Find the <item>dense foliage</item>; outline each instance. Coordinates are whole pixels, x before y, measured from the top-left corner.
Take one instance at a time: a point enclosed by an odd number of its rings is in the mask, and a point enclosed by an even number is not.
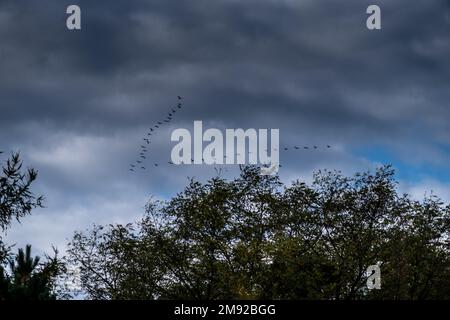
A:
[[[69,246],[70,261],[79,271],[82,289],[93,299],[169,299],[176,298],[199,299],[396,299],[450,299],[450,256],[449,245],[450,207],[443,204],[435,197],[429,197],[420,202],[411,200],[408,196],[398,194],[393,170],[389,166],[380,168],[374,173],[367,172],[347,178],[338,172],[317,172],[311,185],[298,181],[289,186],[283,185],[277,177],[260,175],[258,168],[244,167],[240,176],[230,182],[218,176],[203,184],[192,180],[184,191],[167,202],[149,202],[145,216],[141,221],[126,225],[96,226],[87,232],[76,232]],[[366,285],[366,268],[381,261],[382,289],[368,291]]]

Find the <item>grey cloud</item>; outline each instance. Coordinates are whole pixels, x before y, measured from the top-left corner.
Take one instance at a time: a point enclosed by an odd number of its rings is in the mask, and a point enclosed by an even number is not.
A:
[[[377,1],[383,11],[383,30],[377,33],[365,29],[365,9],[373,1],[276,1],[272,0],[232,1],[64,1],[50,0],[21,2],[5,0],[0,3],[0,150],[22,150],[27,163],[41,170],[37,188],[48,197],[48,207],[32,220],[46,224],[50,216],[61,215],[60,222],[67,232],[96,220],[107,221],[105,203],[112,202],[117,208],[110,220],[126,219],[129,213],[123,211],[142,212],[143,200],[151,194],[162,197],[176,193],[186,182],[186,176],[205,178],[215,173],[212,168],[187,167],[171,169],[166,166],[147,174],[130,176],[126,166],[135,156],[145,130],[177,103],[176,95],[185,96],[185,109],[174,117],[175,127],[191,127],[193,120],[203,120],[206,126],[272,128],[280,128],[282,145],[332,144],[335,148],[328,152],[282,154],[282,176],[286,179],[326,167],[351,171],[375,165],[376,161],[352,153],[358,147],[384,146],[403,162],[447,166],[449,138],[450,64],[449,56],[450,4],[442,0],[420,1]],[[72,3],[81,4],[84,28],[79,33],[65,30],[65,8]],[[155,138],[151,162],[165,163],[170,155],[170,133],[167,129]],[[33,237],[49,237],[33,223]],[[54,236],[61,241],[62,231]]]

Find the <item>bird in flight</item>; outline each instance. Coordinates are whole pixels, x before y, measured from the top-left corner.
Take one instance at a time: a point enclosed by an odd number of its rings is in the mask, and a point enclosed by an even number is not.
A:
[[[182,100],[183,98],[182,97],[178,95],[178,100]]]

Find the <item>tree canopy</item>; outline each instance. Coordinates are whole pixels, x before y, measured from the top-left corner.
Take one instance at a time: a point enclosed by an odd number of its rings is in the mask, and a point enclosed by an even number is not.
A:
[[[339,172],[317,171],[311,184],[297,180],[287,187],[275,176],[262,176],[256,167],[244,167],[239,177],[229,181],[218,176],[204,183],[192,180],[185,189],[167,202],[149,201],[145,215],[140,221],[124,225],[95,226],[86,232],[76,232],[69,245],[70,263],[79,270],[82,289],[93,299],[359,299],[450,299],[450,263],[449,240],[450,207],[432,195],[419,202],[398,193],[393,168],[386,166],[371,172],[360,173],[348,178]],[[367,267],[378,262],[381,266],[382,278],[382,290],[366,290]]]

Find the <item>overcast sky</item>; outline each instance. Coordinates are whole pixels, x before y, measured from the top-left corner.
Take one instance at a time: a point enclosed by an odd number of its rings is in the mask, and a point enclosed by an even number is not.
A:
[[[9,230],[7,240],[19,244],[32,243],[37,251],[47,250],[52,243],[62,249],[75,230],[84,229],[95,223],[129,222],[138,219],[148,198],[166,199],[182,190],[190,176],[206,179],[216,173],[211,166],[169,166],[171,146],[170,133],[177,128],[192,128],[194,120],[202,120],[205,128],[278,128],[281,146],[320,146],[317,150],[282,151],[280,175],[286,183],[297,177],[309,181],[315,169],[338,169],[348,174],[389,163],[396,168],[401,190],[421,199],[430,190],[450,202],[450,2],[442,0],[413,1],[317,0],[148,0],[118,1],[0,0],[0,151],[21,151],[26,165],[40,170],[33,190],[46,196],[45,209],[39,209]],[[148,170],[133,174],[128,171],[130,162],[134,161],[146,130],[176,106],[178,94],[184,97],[183,109],[175,115],[171,125],[159,130],[152,140]],[[66,27],[66,7],[77,3],[82,9],[82,31],[68,31]],[[382,8],[382,30],[370,31],[366,28],[366,7],[376,3]],[[235,173],[230,165],[229,177]]]

